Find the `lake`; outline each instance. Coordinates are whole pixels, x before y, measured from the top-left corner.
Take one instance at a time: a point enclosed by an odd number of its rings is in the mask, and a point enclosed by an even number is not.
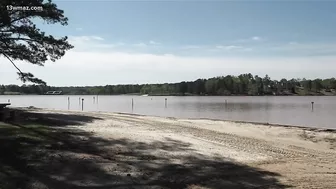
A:
[[[183,118],[205,118],[257,122],[315,127],[336,129],[336,96],[325,97],[309,96],[305,97],[291,96],[285,96],[277,97],[273,96],[255,97],[246,96],[240,97],[201,97],[195,96],[191,97],[155,96],[99,96],[97,101],[96,96],[69,96],[64,95],[56,96],[39,95],[13,96],[5,96],[0,96],[0,102],[7,102],[9,98],[12,106],[19,107],[25,107],[32,106],[42,108],[64,110],[68,110],[68,97],[70,98],[70,110],[81,110],[80,98],[84,98],[83,111],[98,111],[115,112],[132,113],[148,115]],[[314,108],[312,111],[311,102],[314,101]],[[165,98],[167,98],[167,107],[165,107]],[[133,100],[133,111],[132,108],[132,98]]]

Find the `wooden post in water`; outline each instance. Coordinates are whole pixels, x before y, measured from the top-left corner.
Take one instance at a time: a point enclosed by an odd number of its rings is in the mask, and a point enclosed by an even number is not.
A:
[[[311,106],[313,112],[314,109],[314,102],[311,102]]]
[[[81,101],[80,103],[81,99],[79,96],[79,107],[81,103]]]
[[[167,98],[165,98],[165,108],[167,108]]]
[[[132,112],[134,107],[134,102],[132,97],[132,104],[131,102],[132,108]]]
[[[10,103],[10,99],[8,99],[8,103]]]
[[[70,108],[70,97],[68,97],[68,111]]]
[[[82,102],[82,111],[83,111],[84,99],[83,97]]]
[[[93,104],[95,104],[95,97],[93,97]]]

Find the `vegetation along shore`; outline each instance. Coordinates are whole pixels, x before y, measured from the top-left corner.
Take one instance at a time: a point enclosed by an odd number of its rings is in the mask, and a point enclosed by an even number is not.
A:
[[[16,85],[0,85],[0,94],[4,95],[27,94],[45,94],[49,91],[62,91],[62,94],[75,95],[110,95],[133,94],[140,95],[144,94],[153,95],[172,95],[176,96],[187,95],[209,95],[213,96],[218,95],[249,95],[253,96],[274,95],[299,95],[303,96],[314,95],[329,96],[336,95],[336,78],[322,79],[289,79],[273,80],[267,75],[264,77],[254,76],[250,73],[237,76],[230,75],[205,79],[198,79],[194,81],[185,81],[177,83],[151,84],[140,84],[118,85],[94,86],[57,87],[41,85],[24,85],[20,86]]]

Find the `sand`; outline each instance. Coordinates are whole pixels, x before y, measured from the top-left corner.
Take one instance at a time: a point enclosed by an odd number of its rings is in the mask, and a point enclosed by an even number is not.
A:
[[[39,110],[46,113],[50,112],[57,113],[94,116],[102,119],[79,125],[72,125],[67,127],[76,130],[81,130],[91,133],[96,137],[112,141],[134,141],[126,146],[122,143],[102,146],[107,152],[116,150],[129,153],[146,155],[147,161],[146,166],[133,166],[127,170],[130,175],[138,179],[129,182],[131,186],[136,183],[141,183],[153,176],[145,177],[149,170],[160,170],[155,166],[172,165],[180,165],[185,167],[190,163],[195,167],[196,162],[203,162],[205,166],[210,161],[216,161],[217,165],[209,166],[212,170],[207,172],[206,167],[191,169],[195,173],[174,173],[164,174],[172,177],[176,182],[185,183],[190,188],[240,188],[241,186],[255,188],[285,188],[291,186],[295,188],[336,188],[336,132],[323,131],[292,127],[286,127],[212,120],[181,119],[99,112],[72,112]],[[256,174],[263,174],[260,172],[271,172],[275,174],[262,177],[274,177],[277,181],[264,182],[250,181],[248,177],[253,177],[242,171],[234,168],[226,170],[221,168],[221,162],[231,162],[235,165],[246,166],[260,170]],[[136,162],[145,159],[138,156],[125,154],[115,157],[128,162],[132,161]],[[102,164],[102,168],[114,172],[110,174],[124,174],[124,170],[114,167],[110,169],[108,164]],[[147,189],[166,185],[162,184],[145,185]],[[169,187],[167,181],[167,188],[182,188],[186,185],[173,185]],[[214,178],[208,178],[197,176],[206,173]],[[188,181],[178,181],[183,177]],[[234,177],[241,178],[238,182]],[[197,169],[203,170],[198,174]],[[210,175],[217,171],[217,175]],[[179,174],[179,179],[175,176]],[[71,154],[75,156],[80,154]]]

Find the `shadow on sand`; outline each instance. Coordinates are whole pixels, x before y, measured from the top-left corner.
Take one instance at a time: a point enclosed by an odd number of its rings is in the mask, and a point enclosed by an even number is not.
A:
[[[17,110],[18,113],[19,111],[20,121],[24,124],[35,124],[46,126],[55,126],[59,127],[73,125],[78,125],[76,126],[87,124],[85,123],[90,123],[96,120],[103,120],[100,118],[91,116],[72,113],[58,113],[48,112],[48,113],[37,111],[31,111],[23,109],[24,110]]]
[[[81,130],[67,127],[73,125],[82,125],[100,119],[94,117],[60,114],[52,114],[32,113],[24,112],[25,118],[19,123],[0,123],[0,189],[32,188],[37,189],[71,189],[75,188],[94,189],[125,188],[196,188],[200,186],[210,188],[287,188],[277,180],[280,175],[250,167],[245,165],[237,164],[221,158],[210,158],[196,153],[192,156],[178,154],[184,152],[191,151],[190,144],[168,138],[164,141],[158,141],[151,143],[143,143],[127,139],[109,140],[94,136],[93,133],[85,132]],[[176,158],[154,155],[156,151],[177,153]]]

